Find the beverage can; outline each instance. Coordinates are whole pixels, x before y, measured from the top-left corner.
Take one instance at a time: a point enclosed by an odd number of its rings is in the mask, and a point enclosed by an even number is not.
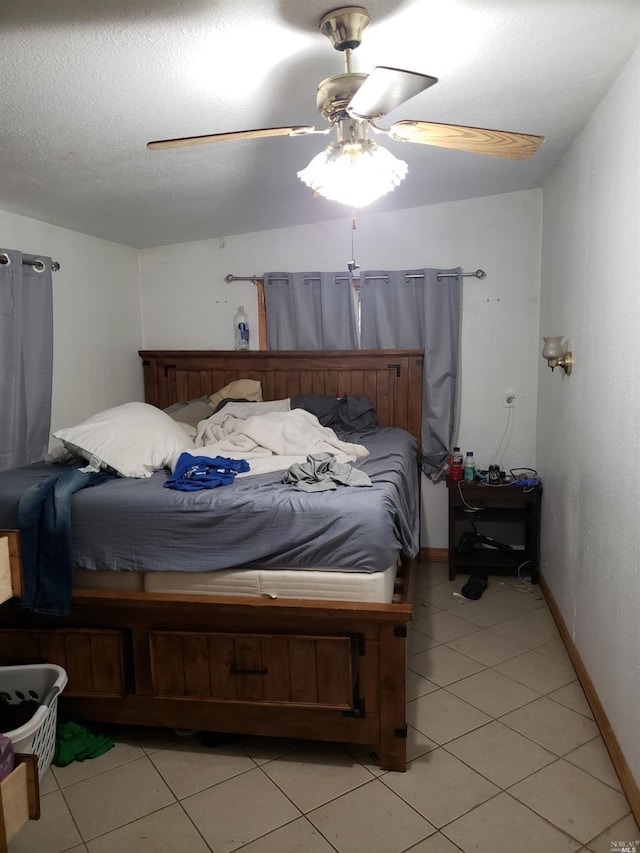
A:
[[[500,469],[499,465],[491,464],[493,465],[489,465],[487,479],[488,483],[493,484],[499,484],[500,480]]]

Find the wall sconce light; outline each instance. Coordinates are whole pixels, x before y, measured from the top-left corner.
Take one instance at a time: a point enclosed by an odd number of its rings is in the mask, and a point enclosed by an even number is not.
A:
[[[567,376],[571,374],[573,362],[572,353],[564,350],[562,344],[563,336],[552,336],[548,337],[543,337],[544,345],[542,353],[542,357],[546,359],[552,371],[557,367],[561,367]]]

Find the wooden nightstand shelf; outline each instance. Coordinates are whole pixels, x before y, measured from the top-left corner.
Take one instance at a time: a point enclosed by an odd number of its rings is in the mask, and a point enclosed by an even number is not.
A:
[[[469,483],[448,481],[449,511],[449,580],[453,580],[459,572],[470,574],[478,573],[515,575],[522,564],[522,575],[530,577],[537,584],[539,577],[539,542],[542,486],[524,488],[516,485],[490,486],[480,482]],[[459,553],[459,540],[465,531],[473,532],[474,527],[481,533],[513,547],[512,551],[475,547],[467,553]],[[501,531],[507,525],[508,535],[494,533],[494,528],[499,527]]]

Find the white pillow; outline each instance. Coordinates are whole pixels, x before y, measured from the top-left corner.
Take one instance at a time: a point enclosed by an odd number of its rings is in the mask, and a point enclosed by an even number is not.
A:
[[[61,429],[53,433],[54,437],[60,439],[69,450],[87,459],[110,467],[123,477],[148,478],[154,472],[168,465],[171,459],[180,452],[194,448],[194,441],[185,431],[183,427],[160,409],[147,403],[131,402],[98,413],[73,427]]]

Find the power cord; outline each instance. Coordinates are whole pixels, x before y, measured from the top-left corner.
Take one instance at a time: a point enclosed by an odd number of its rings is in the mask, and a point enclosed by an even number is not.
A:
[[[530,492],[541,483],[536,469],[525,467],[520,468],[513,468],[509,470],[513,479],[511,483],[521,486],[524,492]],[[525,472],[529,472],[530,476],[514,473],[518,471]]]
[[[523,476],[515,473],[516,472],[528,472],[531,474],[531,478],[538,478],[538,474],[537,470],[530,467],[523,466],[521,467],[510,468],[510,473],[515,479],[519,479]]]
[[[533,561],[528,560],[521,563],[517,569],[517,575],[520,582],[518,585],[504,580],[500,580],[500,584],[510,588],[517,592],[531,594],[536,591],[535,587],[530,577],[521,575],[522,568]],[[467,601],[467,597],[458,592],[454,591],[451,596]]]
[[[520,485],[527,492],[531,490],[541,483],[536,469],[525,467],[515,468],[510,469],[511,479],[507,482],[491,483],[485,479],[481,481],[482,485],[494,488],[507,486]],[[530,472],[530,476],[526,476],[522,474],[515,474],[519,471],[525,471]]]
[[[521,575],[521,571],[525,565],[532,564],[531,560],[526,560],[519,565],[516,571],[520,584],[516,584],[505,582],[504,583],[515,591],[529,594],[535,592],[535,586],[530,577]]]
[[[499,464],[502,468],[502,461],[510,442],[513,431],[515,419],[515,411],[514,407],[508,407],[508,414],[505,429],[492,458],[491,464]],[[502,446],[506,437],[506,442],[502,448]]]
[[[459,494],[460,499],[462,503],[469,511],[473,512],[477,512],[482,511],[485,507],[475,506],[468,503],[465,498],[462,492],[462,481],[457,481],[457,486]]]

